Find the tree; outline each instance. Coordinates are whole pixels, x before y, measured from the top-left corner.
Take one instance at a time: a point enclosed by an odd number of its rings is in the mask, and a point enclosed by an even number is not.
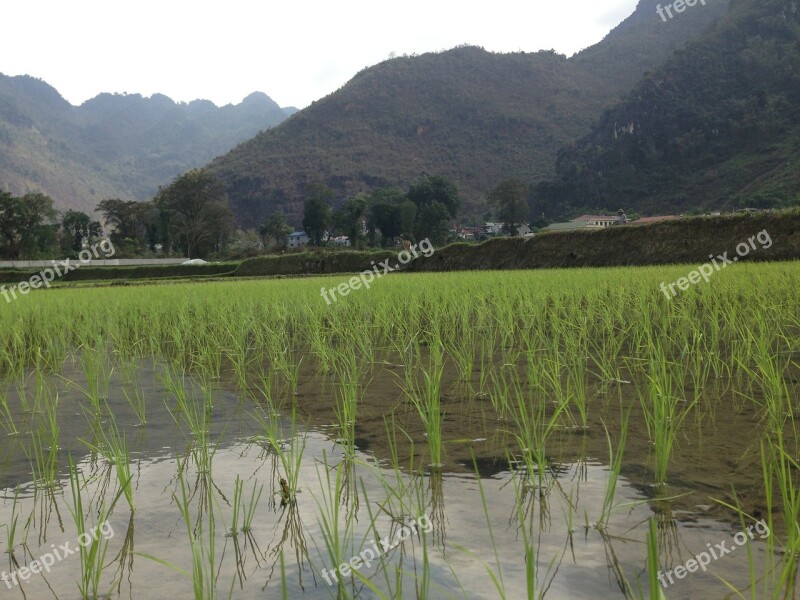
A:
[[[137,247],[144,242],[146,230],[144,221],[147,210],[151,207],[150,203],[146,203],[134,201],[125,201],[118,199],[108,199],[101,201],[98,205],[96,212],[101,212],[106,225],[112,228],[110,237],[115,246],[121,246],[125,243],[132,243]]]
[[[432,243],[439,244],[446,242],[450,221],[456,219],[461,203],[459,193],[454,183],[448,179],[438,176],[429,176],[420,179],[411,184],[407,198],[417,207],[414,231],[417,239],[430,239]]]
[[[160,190],[156,198],[156,203],[163,212],[162,217],[163,227],[169,230],[169,235],[177,237],[177,243],[182,247],[189,258],[206,255],[213,250],[219,250],[227,238],[232,228],[233,217],[224,191],[216,178],[205,170],[195,169],[177,178],[167,187]]]
[[[101,223],[97,221],[92,221],[89,215],[82,212],[72,210],[68,210],[62,221],[62,227],[64,235],[63,244],[66,251],[80,252],[84,245],[93,239],[101,236],[103,232]]]
[[[282,212],[274,211],[270,216],[260,227],[259,232],[263,238],[271,238],[274,242],[276,246],[284,246],[286,242],[286,237],[291,233],[291,229],[288,224],[286,217]],[[265,247],[268,245],[265,240]]]
[[[513,236],[517,236],[517,226],[522,223],[529,210],[527,199],[528,189],[522,182],[516,179],[508,179],[497,186],[488,197],[495,208],[498,219],[503,222],[507,232]]]
[[[456,219],[461,205],[461,201],[457,187],[453,182],[446,178],[438,176],[429,176],[420,179],[411,184],[408,197],[417,207],[419,212],[422,207],[436,203],[440,203],[444,205],[451,219]]]
[[[352,246],[357,247],[359,246],[363,237],[362,228],[362,222],[367,206],[367,196],[363,193],[353,197],[348,198],[342,206],[334,212],[333,221],[336,228],[345,233],[348,237]]]
[[[379,201],[371,206],[369,212],[369,220],[373,227],[380,231],[382,238],[381,242],[384,247],[388,246],[394,238],[401,234],[400,226],[399,205],[390,203],[385,201]]]
[[[318,246],[323,245],[325,235],[331,224],[331,210],[330,201],[333,197],[333,191],[322,183],[314,183],[309,186],[304,206],[303,228],[309,237],[311,245]]]
[[[416,221],[417,211],[417,207],[411,200],[406,200],[399,206],[399,211],[401,235],[406,239],[411,240],[414,238],[414,226]]]
[[[393,239],[401,233],[399,206],[407,199],[402,190],[394,187],[374,189],[368,198],[368,206],[365,212],[365,216],[367,220],[367,228],[370,245],[375,245],[378,230],[382,237],[381,242],[383,246],[389,245]]]
[[[443,245],[447,240],[450,228],[450,221],[451,215],[444,204],[440,202],[435,202],[431,204],[423,205],[418,213],[415,231],[416,238],[419,240],[429,239],[432,244],[437,245]]]
[[[18,259],[24,254],[28,256],[47,250],[44,244],[52,242],[54,228],[49,223],[55,219],[56,215],[52,199],[41,193],[30,193],[20,197],[14,197],[10,193],[0,192],[0,237],[3,241],[2,253],[12,259]]]

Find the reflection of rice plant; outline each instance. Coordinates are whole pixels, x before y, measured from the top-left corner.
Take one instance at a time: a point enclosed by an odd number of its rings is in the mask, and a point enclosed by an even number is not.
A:
[[[81,575],[78,585],[81,596],[85,599],[101,597],[99,590],[109,543],[110,536],[99,534],[99,528],[104,527],[122,494],[123,490],[119,490],[108,507],[103,499],[97,509],[97,525],[87,528],[86,515],[92,511],[85,511],[82,496],[82,491],[86,486],[86,482],[71,456],[69,456],[69,469],[72,503],[70,510],[78,535],[78,550],[81,566]]]
[[[216,570],[215,547],[215,534],[216,526],[214,512],[209,495],[200,501],[209,505],[199,508],[207,518],[199,517],[195,522],[192,518],[190,508],[190,498],[184,476],[184,468],[179,468],[178,476],[180,488],[180,497],[173,493],[173,499],[178,506],[187,529],[192,553],[192,579],[195,600],[212,600],[217,597],[216,586],[218,575]],[[200,473],[199,477],[208,477],[207,474]]]

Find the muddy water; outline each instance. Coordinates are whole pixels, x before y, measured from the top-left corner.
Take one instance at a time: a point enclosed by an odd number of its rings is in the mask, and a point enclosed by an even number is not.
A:
[[[519,510],[532,518],[536,589],[555,599],[625,598],[623,581],[646,590],[646,538],[648,518],[657,515],[662,570],[668,571],[715,545],[736,546],[737,519],[713,499],[731,501],[731,484],[740,492],[759,489],[758,438],[754,412],[743,405],[733,410],[724,394],[712,404],[716,412],[685,425],[686,434],[675,454],[668,488],[653,488],[648,467],[649,446],[643,423],[634,414],[613,513],[604,529],[593,526],[602,508],[608,474],[608,449],[603,421],[615,437],[621,408],[631,404],[634,396],[627,385],[594,386],[592,421],[586,432],[559,432],[553,440],[548,483],[542,488],[527,488],[519,500],[519,477],[513,473],[507,454],[509,425],[498,419],[486,397],[458,390],[444,396],[445,466],[440,472],[410,468],[413,452],[425,446],[425,437],[414,413],[405,406],[391,367],[377,367],[363,393],[356,428],[356,454],[350,464],[348,495],[341,495],[341,514],[356,514],[342,557],[348,559],[387,535],[394,541],[416,505],[427,516],[426,525],[361,573],[388,596],[397,596],[398,570],[403,584],[402,597],[415,597],[415,588],[423,585],[423,556],[429,560],[428,598],[499,598],[498,584],[509,598],[526,598],[525,547],[520,529]],[[304,373],[296,396],[305,425],[291,444],[305,447],[298,478],[300,490],[295,502],[282,506],[279,481],[282,474],[276,453],[265,446],[259,426],[251,414],[253,407],[224,379],[216,385],[210,433],[214,451],[211,473],[199,471],[191,453],[195,440],[186,427],[177,426],[168,409],[175,407],[152,365],[143,365],[136,376],[147,396],[148,424],[140,427],[122,392],[126,384],[118,374],[111,375],[108,404],[131,449],[135,512],[121,499],[112,513],[101,590],[122,598],[192,598],[190,529],[181,517],[179,467],[183,466],[194,532],[209,553],[208,514],[198,516],[203,498],[212,498],[215,516],[213,567],[219,597],[278,598],[285,583],[288,597],[336,597],[336,588],[327,584],[322,570],[335,568],[328,553],[322,523],[331,490],[325,477],[336,478],[336,468],[343,460],[331,404],[334,391],[326,379],[310,371]],[[0,437],[0,525],[0,540],[7,574],[67,543],[78,545],[65,457],[71,453],[88,483],[83,493],[86,521],[97,526],[100,505],[111,501],[117,483],[113,467],[79,440],[91,440],[84,395],[74,384],[87,388],[79,368],[67,364],[61,377],[49,377],[52,393],[58,392],[59,460],[55,487],[36,487],[24,446],[30,444],[29,422],[34,416],[22,412],[18,391],[10,384],[7,396],[21,434]],[[702,571],[677,580],[666,591],[668,598],[723,598],[729,592],[719,578],[741,587],[749,581],[747,548],[740,546]],[[0,582],[2,597],[38,598],[76,598],[82,563],[75,553],[55,562],[48,573],[36,574],[18,584]],[[228,535],[236,477],[243,479],[245,493],[264,485],[250,532]],[[389,414],[415,444],[396,434],[399,469],[393,467],[386,418]],[[749,545],[757,574],[765,560],[765,542],[759,536]],[[357,580],[348,582],[349,593],[369,599],[376,594]],[[6,531],[17,517],[17,544],[8,549]],[[743,499],[755,514],[763,500],[755,492]],[[408,489],[403,507],[396,494]]]

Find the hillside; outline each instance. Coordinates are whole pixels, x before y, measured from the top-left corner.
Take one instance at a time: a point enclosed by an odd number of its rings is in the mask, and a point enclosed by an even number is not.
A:
[[[538,188],[538,209],[553,216],[606,207],[624,206],[644,213],[746,207],[777,207],[800,202],[800,7],[795,0],[733,0],[729,14],[713,31],[677,54],[639,83],[626,99],[604,114],[588,135],[560,154],[556,178]]]
[[[18,194],[33,190],[44,192],[53,197],[58,207],[93,211],[99,201],[106,198],[144,199],[152,197],[158,187],[184,171],[200,166],[259,132],[283,121],[294,109],[284,110],[264,94],[253,94],[237,105],[218,107],[206,100],[179,104],[162,95],[145,98],[139,95],[102,94],[78,107],[72,106],[53,88],[46,83],[28,76],[10,77],[0,74],[0,188]]]
[[[274,209],[284,210],[298,224],[304,190],[310,182],[321,181],[332,187],[340,197],[377,186],[406,185],[423,173],[444,175],[456,181],[465,200],[465,213],[483,213],[482,197],[503,179],[513,176],[536,182],[553,175],[557,149],[585,134],[604,110],[615,103],[648,71],[666,60],[672,53],[700,35],[726,11],[727,1],[719,1],[700,10],[684,13],[680,23],[663,23],[656,13],[654,0],[642,0],[634,14],[596,45],[570,59],[552,52],[495,54],[470,46],[442,53],[391,59],[359,73],[346,86],[298,113],[281,126],[257,136],[209,165],[226,185],[240,224],[251,226],[260,222]]]

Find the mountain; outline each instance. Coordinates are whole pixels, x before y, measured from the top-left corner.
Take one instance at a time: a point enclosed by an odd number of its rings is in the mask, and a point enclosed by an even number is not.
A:
[[[225,184],[240,224],[253,227],[275,209],[283,210],[298,224],[306,185],[319,180],[333,188],[339,199],[359,191],[387,185],[404,186],[424,173],[443,175],[455,180],[463,196],[466,214],[480,215],[485,209],[484,196],[503,179],[515,176],[534,183],[553,176],[557,149],[585,135],[602,112],[620,100],[648,70],[652,70],[726,14],[728,1],[720,0],[665,23],[656,14],[656,0],[642,0],[633,14],[599,43],[569,59],[554,52],[494,54],[475,47],[462,47],[446,52],[391,59],[359,73],[341,89],[296,114],[280,126],[260,134],[209,165]]]
[[[626,207],[645,213],[745,207],[775,207],[800,202],[800,4],[795,0],[733,0],[728,16],[701,39],[691,44],[638,83],[624,100],[605,113],[587,135],[561,152],[557,165],[557,177],[537,188],[540,208],[551,215],[567,214],[588,209]]]
[[[254,93],[237,105],[218,107],[207,100],[177,104],[163,94],[145,98],[137,94],[102,94],[77,107],[65,101],[55,89],[43,81],[27,76],[10,77],[0,74],[0,189],[18,194],[30,191],[41,191],[53,197],[59,208],[74,208],[91,213],[99,201],[106,198],[145,199],[152,197],[158,187],[184,171],[201,166],[262,130],[278,124],[297,110],[283,109],[263,93]]]

